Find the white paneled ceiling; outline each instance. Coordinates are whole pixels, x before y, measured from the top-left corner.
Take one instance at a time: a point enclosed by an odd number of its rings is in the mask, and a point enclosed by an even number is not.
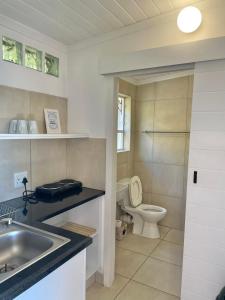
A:
[[[82,40],[96,36],[119,29],[174,10],[181,7],[191,4],[205,1],[193,0],[0,0],[0,14],[5,15],[17,21],[51,37],[67,45],[70,45]]]

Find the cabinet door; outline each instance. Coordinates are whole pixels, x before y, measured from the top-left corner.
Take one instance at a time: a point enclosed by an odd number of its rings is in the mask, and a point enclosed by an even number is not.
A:
[[[40,281],[17,297],[14,299],[19,300],[38,300],[42,299],[51,300],[85,300],[86,280],[86,250],[84,250],[78,254],[51,273]]]

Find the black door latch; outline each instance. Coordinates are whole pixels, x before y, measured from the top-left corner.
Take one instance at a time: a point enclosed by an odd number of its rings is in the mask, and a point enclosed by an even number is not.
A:
[[[193,178],[193,183],[196,184],[197,184],[197,171],[194,171]]]

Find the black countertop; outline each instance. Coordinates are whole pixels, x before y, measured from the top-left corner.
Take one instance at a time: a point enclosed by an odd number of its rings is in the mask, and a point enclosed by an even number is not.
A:
[[[63,236],[70,239],[70,242],[61,247],[17,274],[0,284],[0,299],[9,300],[13,299],[63,264],[68,260],[91,244],[92,243],[92,239],[60,228],[42,223],[44,221],[50,218],[95,199],[105,194],[104,191],[88,188],[84,188],[75,195],[73,195],[60,200],[37,199],[36,201],[30,201],[26,203],[26,209],[24,210],[25,206],[25,202],[22,197],[3,202],[7,205],[16,209],[16,215],[15,219],[20,222],[38,228]],[[26,211],[26,215],[24,215],[24,211]]]

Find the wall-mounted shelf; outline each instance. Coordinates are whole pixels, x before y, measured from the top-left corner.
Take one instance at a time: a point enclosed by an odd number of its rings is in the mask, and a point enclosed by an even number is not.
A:
[[[151,134],[188,134],[191,132],[187,131],[154,131],[144,130],[146,131],[142,131],[142,133]]]
[[[0,140],[30,140],[49,139],[69,139],[84,138],[88,138],[89,136],[88,134],[84,133],[76,133],[70,134],[70,133],[68,134],[0,134]]]

